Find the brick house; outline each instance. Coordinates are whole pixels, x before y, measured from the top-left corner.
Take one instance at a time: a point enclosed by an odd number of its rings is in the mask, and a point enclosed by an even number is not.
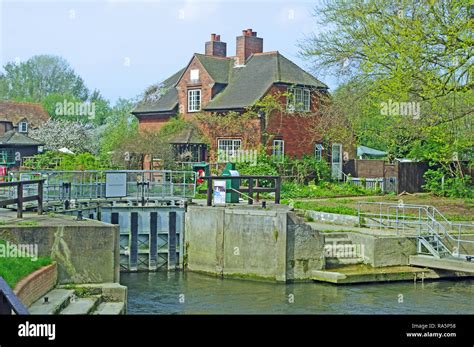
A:
[[[24,102],[0,101],[0,165],[10,167],[18,167],[21,163],[23,157],[37,155],[42,149],[42,143],[28,136],[29,131],[38,128],[50,119],[49,115],[40,104]]]
[[[185,67],[161,83],[163,93],[155,100],[142,100],[132,112],[138,119],[140,131],[157,130],[178,114],[187,120],[192,121],[196,113],[215,113],[223,116],[230,111],[242,113],[267,95],[275,95],[281,106],[280,110],[275,110],[267,117],[260,115],[248,122],[248,128],[238,132],[226,131],[215,133],[207,131],[198,123],[194,134],[180,134],[177,141],[171,141],[179,152],[188,148],[193,154],[191,158],[195,161],[224,161],[241,149],[250,149],[262,145],[268,153],[279,157],[286,155],[293,157],[300,157],[305,154],[314,155],[319,159],[331,153],[336,166],[342,162],[342,145],[323,146],[323,135],[311,130],[318,118],[306,116],[318,112],[321,94],[327,93],[328,87],[309,73],[305,71],[278,52],[263,52],[263,40],[251,29],[246,29],[236,39],[236,56],[227,57],[227,44],[220,40],[220,35],[211,34],[211,40],[205,43],[205,54],[195,53]],[[209,146],[198,140],[204,136],[195,133],[201,131],[208,140]],[[254,134],[252,142],[246,141],[246,132]]]

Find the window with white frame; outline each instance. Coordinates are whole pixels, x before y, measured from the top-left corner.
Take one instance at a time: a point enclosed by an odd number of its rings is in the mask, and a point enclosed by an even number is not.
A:
[[[277,161],[282,161],[284,157],[284,140],[273,140],[272,154]]]
[[[201,90],[199,89],[190,89],[192,90],[188,90],[188,112],[197,112],[201,110]]]
[[[219,140],[218,141],[218,161],[221,162],[228,162],[230,161],[237,156],[237,154],[241,147],[241,140],[239,139],[221,139]]]
[[[321,161],[322,159],[322,154],[323,148],[322,144],[318,143],[316,143],[315,146],[315,158],[317,161]]]
[[[288,88],[287,105],[287,112],[293,112],[297,111],[300,112],[310,112],[310,90],[305,88],[295,88],[291,87],[293,88]]]
[[[190,80],[193,82],[198,82],[199,80],[199,69],[191,69],[190,72]]]
[[[18,131],[22,133],[27,133],[28,131],[28,123],[25,121],[21,122],[20,122],[18,126]]]

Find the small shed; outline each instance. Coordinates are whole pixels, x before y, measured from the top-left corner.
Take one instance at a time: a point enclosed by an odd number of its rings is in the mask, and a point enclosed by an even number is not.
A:
[[[363,147],[362,145],[357,147],[357,157],[360,159],[385,158],[388,154],[388,153],[384,151],[379,150],[364,146]]]
[[[0,136],[0,165],[11,167],[15,167],[20,166],[24,157],[33,156],[42,151],[42,147],[44,144],[26,135],[26,134],[10,130]]]
[[[185,129],[174,136],[168,142],[174,147],[178,161],[185,162],[202,162],[206,161],[207,157],[207,144],[203,140],[201,132],[194,126],[190,126]]]

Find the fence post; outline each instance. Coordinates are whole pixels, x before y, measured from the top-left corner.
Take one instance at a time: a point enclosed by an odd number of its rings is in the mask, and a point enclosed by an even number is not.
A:
[[[281,181],[281,177],[279,176],[275,178],[275,204],[280,204],[280,199]]]
[[[20,182],[18,182],[17,191],[17,218],[22,218],[23,213],[23,184],[20,180]]]
[[[207,206],[211,206],[212,204],[212,180],[209,176],[209,178],[207,178]]]
[[[38,203],[38,213],[40,216],[43,212],[43,197],[44,181],[42,180],[38,182],[38,199],[37,197]]]
[[[248,203],[249,205],[253,204],[253,178],[249,178],[248,180],[249,186],[249,194]]]

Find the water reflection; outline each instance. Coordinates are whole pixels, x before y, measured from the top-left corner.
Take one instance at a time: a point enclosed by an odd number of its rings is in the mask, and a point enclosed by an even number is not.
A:
[[[128,286],[128,314],[256,314],[260,313],[273,314],[441,314],[474,314],[474,279],[460,282],[450,281],[442,281],[419,283],[407,282],[337,286],[329,284],[317,283],[279,284],[216,278],[192,273],[170,272],[159,272],[155,273],[121,273],[121,283]]]

